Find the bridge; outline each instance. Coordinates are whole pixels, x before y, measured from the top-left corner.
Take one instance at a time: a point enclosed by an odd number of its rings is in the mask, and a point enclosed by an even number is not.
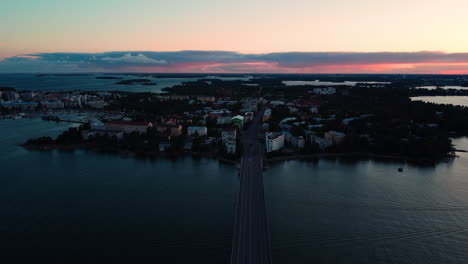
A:
[[[250,125],[242,134],[241,141],[244,147],[244,152],[241,160],[240,175],[240,188],[238,198],[233,240],[231,258],[231,264],[271,264],[271,253],[265,204],[262,169],[263,156],[264,150],[263,146],[258,139],[263,111],[259,111]]]

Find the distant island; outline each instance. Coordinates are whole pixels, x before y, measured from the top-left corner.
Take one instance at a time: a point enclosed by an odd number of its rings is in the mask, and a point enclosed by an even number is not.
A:
[[[157,83],[155,83],[148,79],[130,79],[126,80],[123,80],[115,83],[115,84],[120,85],[139,85],[137,84],[144,85],[157,85]]]
[[[109,80],[118,79],[123,79],[120,77],[106,76],[99,76],[95,78],[98,79],[111,79]]]

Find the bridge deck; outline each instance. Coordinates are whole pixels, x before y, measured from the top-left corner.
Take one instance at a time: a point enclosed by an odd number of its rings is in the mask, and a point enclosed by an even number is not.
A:
[[[264,196],[264,192],[262,171],[263,149],[262,145],[258,142],[257,138],[259,131],[259,125],[260,121],[257,115],[256,119],[253,123],[243,134],[244,155],[241,162],[240,175],[240,189],[238,199],[231,259],[231,264],[250,264],[271,263],[271,253]]]

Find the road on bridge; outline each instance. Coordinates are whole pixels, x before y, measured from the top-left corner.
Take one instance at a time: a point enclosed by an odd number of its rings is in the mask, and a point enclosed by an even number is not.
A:
[[[241,141],[244,147],[244,152],[241,160],[240,177],[240,188],[238,198],[232,249],[231,258],[231,264],[260,264],[266,263],[271,264],[271,253],[264,196],[262,166],[264,151],[263,145],[258,140],[260,131],[263,108],[251,122],[248,128],[243,131]]]

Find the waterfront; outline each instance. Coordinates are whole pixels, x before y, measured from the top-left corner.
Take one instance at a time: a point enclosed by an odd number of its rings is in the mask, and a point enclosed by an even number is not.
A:
[[[239,187],[236,168],[213,160],[186,158],[175,160],[161,159],[141,160],[81,151],[54,151],[48,152],[28,151],[16,145],[31,137],[58,134],[70,125],[31,119],[17,120],[0,120],[0,162],[2,166],[0,194],[2,206],[2,242],[8,242],[7,252],[31,257],[40,256],[62,262],[85,262],[90,263],[101,262],[128,263],[128,261],[143,263],[172,259],[171,263],[201,262],[206,263],[229,263],[237,193]],[[402,163],[382,162],[366,160],[354,161],[323,159],[316,161],[291,161],[276,163],[264,173],[265,195],[274,263],[464,263],[468,256],[468,153],[457,153],[461,156],[450,163],[440,163],[431,167],[416,167]],[[468,138],[455,139],[458,149],[468,149]],[[405,170],[398,174],[399,166]]]

